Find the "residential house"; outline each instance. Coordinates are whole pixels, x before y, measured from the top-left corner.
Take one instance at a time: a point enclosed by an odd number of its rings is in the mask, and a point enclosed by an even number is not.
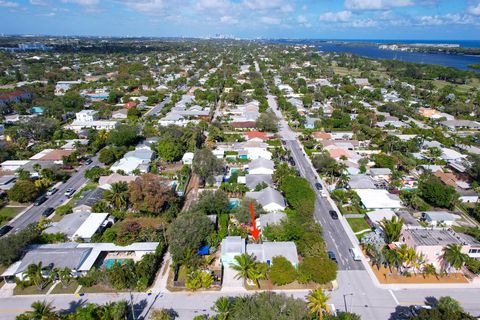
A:
[[[368,224],[372,227],[378,227],[380,223],[381,222],[385,220],[390,221],[394,217],[396,217],[395,213],[390,209],[379,209],[375,210],[366,212],[365,217],[366,220]]]
[[[249,198],[257,200],[262,206],[264,210],[269,212],[276,211],[283,211],[286,207],[285,199],[280,192],[271,187],[269,187],[257,192],[247,192],[245,196]]]
[[[30,92],[22,90],[14,90],[16,91],[6,92],[0,93],[0,106],[4,107],[5,106],[23,101],[29,101],[32,99],[32,95]]]
[[[105,120],[98,120],[98,112],[94,110],[82,110],[76,114],[76,119],[70,124],[65,127],[68,129],[70,129],[78,133],[82,131],[83,129],[88,128],[98,130],[104,130],[109,131],[117,127],[119,123],[117,121]]]
[[[260,244],[255,243],[251,243],[247,244],[246,249],[247,254],[253,255],[258,261],[266,263],[270,266],[274,257],[281,256],[285,258],[295,267],[297,267],[299,262],[297,249],[295,243],[291,241],[277,241],[275,242],[264,242]]]
[[[72,86],[76,85],[81,84],[81,81],[79,80],[75,81],[60,81],[56,83],[54,94],[57,96],[63,96],[66,92],[66,91],[70,90]]]
[[[370,168],[370,175],[376,180],[381,180],[390,181],[391,179],[392,173],[391,169],[387,168]]]
[[[287,215],[283,212],[277,211],[273,211],[275,212],[271,212],[264,214],[260,215],[260,217],[256,219],[256,221],[258,228],[262,229],[269,225],[272,226],[278,225],[287,218]]]
[[[119,120],[123,120],[128,118],[128,110],[124,108],[117,110],[112,112],[111,119]]]
[[[273,187],[273,183],[272,176],[271,174],[248,174],[244,176],[245,182],[245,183],[248,188],[253,191],[258,185],[265,184],[270,187]],[[239,177],[239,181],[238,181],[240,184],[240,178],[242,177]]]
[[[429,225],[434,226],[452,226],[459,217],[446,211],[425,211],[421,213],[422,220],[426,221]]]
[[[93,207],[96,203],[102,199],[105,190],[100,188],[95,188],[97,189],[88,190],[83,192],[78,200],[76,201],[74,206],[72,210],[74,213],[79,212],[83,212],[87,211],[91,212]]]
[[[114,172],[120,171],[126,174],[133,174],[134,171],[138,170],[143,173],[149,172],[149,167],[150,163],[153,158],[155,153],[151,149],[145,148],[138,148],[134,150],[127,152],[123,157],[123,158],[114,163],[109,169]]]
[[[187,152],[183,155],[182,159],[182,163],[186,165],[192,165],[193,163],[194,157],[194,153],[192,152]]]
[[[360,198],[362,204],[367,210],[384,209],[391,209],[393,210],[402,208],[401,200],[397,195],[391,194],[386,190],[382,189],[354,189]]]
[[[476,130],[480,129],[480,122],[469,120],[447,120],[440,123],[443,126],[447,128],[451,131],[455,131],[459,129],[462,130]]]
[[[251,175],[257,175],[261,174],[266,175],[272,175],[274,172],[274,162],[271,160],[262,158],[258,158],[253,160],[248,164],[248,173]]]
[[[98,183],[99,187],[105,190],[110,190],[112,184],[117,183],[124,182],[128,184],[137,180],[139,178],[136,176],[125,176],[117,173],[113,173],[108,176],[101,176]]]

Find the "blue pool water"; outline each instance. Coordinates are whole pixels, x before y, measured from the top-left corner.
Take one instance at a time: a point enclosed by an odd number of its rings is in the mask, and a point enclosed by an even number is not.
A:
[[[122,264],[128,259],[105,259],[104,261],[104,265],[106,269],[108,269],[112,268],[116,261],[117,262],[121,264]]]
[[[229,201],[228,210],[230,211],[238,207],[240,201],[237,199],[230,199]]]

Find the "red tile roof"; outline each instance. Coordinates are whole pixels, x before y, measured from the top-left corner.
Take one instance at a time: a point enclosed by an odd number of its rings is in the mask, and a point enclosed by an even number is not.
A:
[[[250,132],[245,132],[244,135],[246,136],[247,140],[253,139],[255,138],[260,139],[264,141],[269,139],[268,135],[266,132],[252,131],[248,131]]]

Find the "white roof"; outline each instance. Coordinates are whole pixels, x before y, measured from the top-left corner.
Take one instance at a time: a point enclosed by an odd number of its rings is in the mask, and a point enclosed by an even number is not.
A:
[[[21,166],[26,164],[31,161],[29,160],[7,160],[3,162],[0,164],[3,166]]]
[[[96,232],[107,218],[109,214],[107,213],[91,213],[89,216],[83,223],[78,230],[74,233],[73,238],[90,239]]]
[[[390,220],[395,216],[396,216],[392,210],[388,209],[379,209],[377,210],[371,211],[366,213],[366,214],[370,221],[371,221],[376,224],[377,224],[384,219],[389,220]]]
[[[402,207],[400,199],[398,196],[391,194],[386,190],[380,189],[355,189],[361,200],[363,205],[367,209],[381,209],[385,208],[396,209]]]
[[[462,158],[466,158],[467,156],[460,153],[452,149],[447,148],[443,148],[441,149],[442,153],[441,158],[445,160],[453,160]]]

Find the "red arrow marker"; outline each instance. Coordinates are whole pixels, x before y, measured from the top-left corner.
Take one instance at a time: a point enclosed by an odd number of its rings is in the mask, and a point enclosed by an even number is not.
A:
[[[252,228],[250,231],[250,232],[252,236],[255,240],[256,242],[258,239],[260,234],[260,230],[256,228],[255,212],[254,211],[253,204],[254,203],[250,202],[250,210],[252,217]]]

